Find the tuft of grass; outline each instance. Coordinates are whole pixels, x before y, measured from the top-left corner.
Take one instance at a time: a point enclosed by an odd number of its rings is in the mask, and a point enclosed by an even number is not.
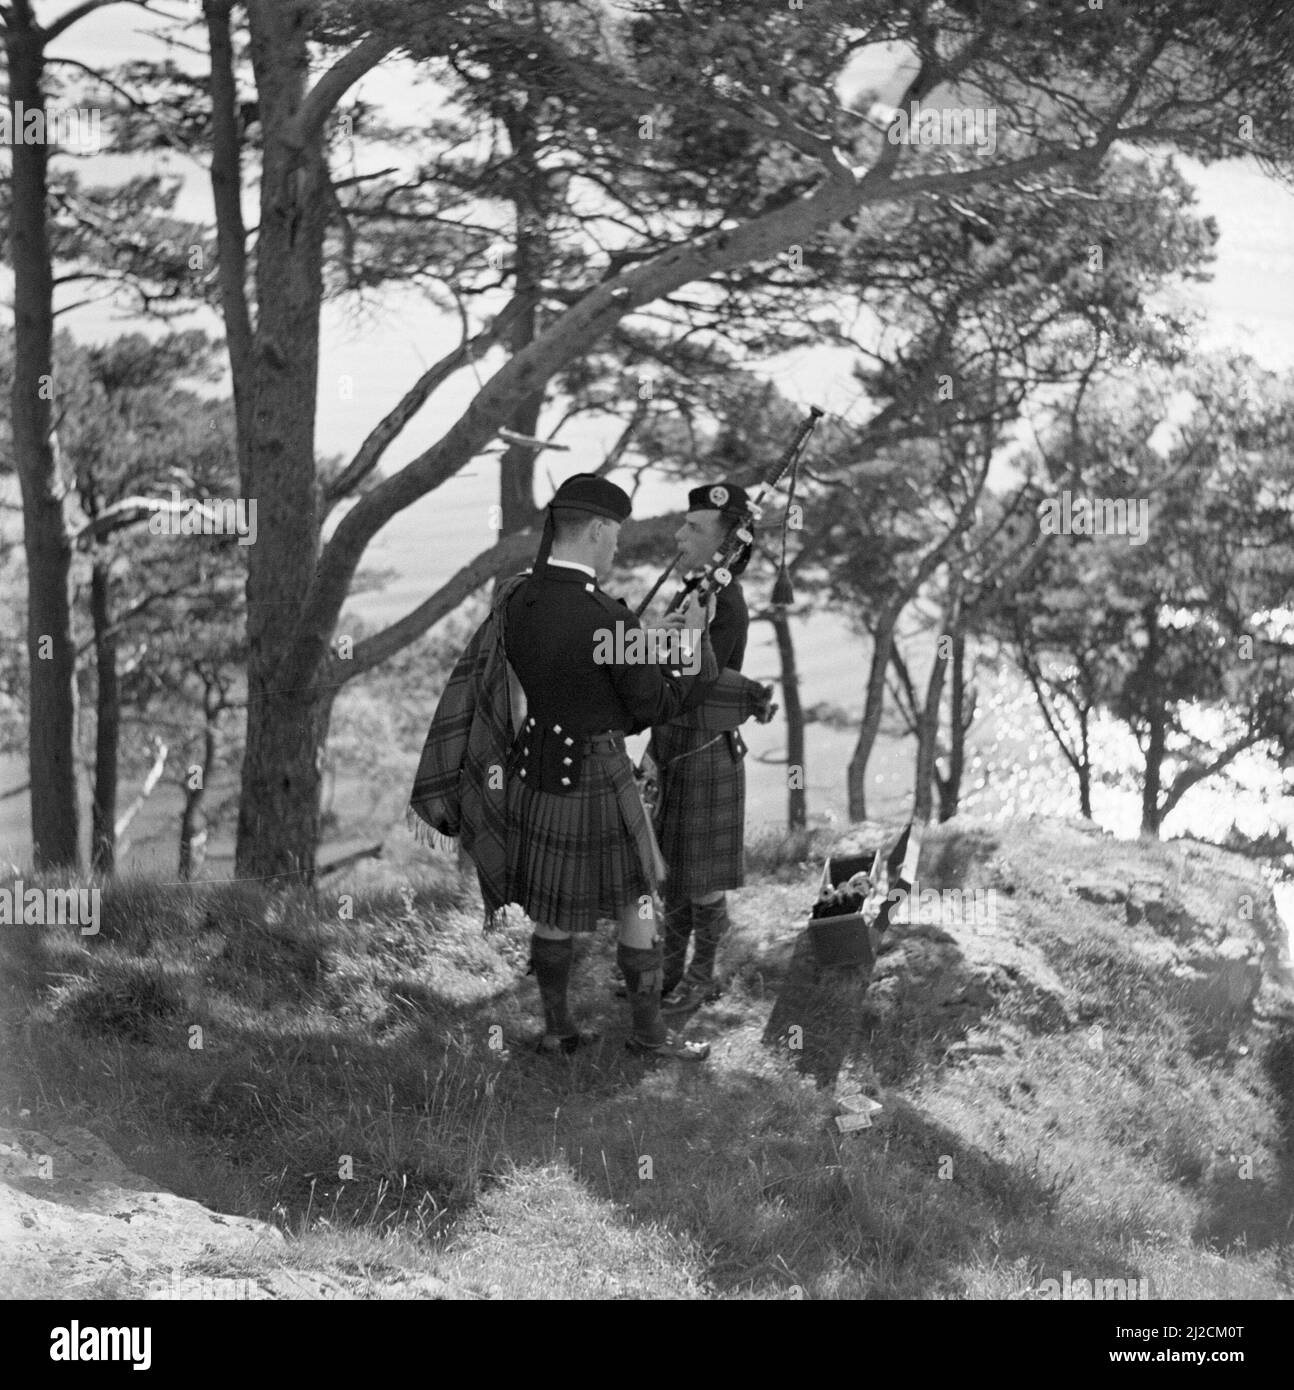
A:
[[[186,993],[178,973],[157,962],[128,958],[108,959],[102,967],[86,977],[78,977],[54,988],[52,1010],[54,1021],[96,1036],[145,1043],[158,1039],[185,1012]]]
[[[787,830],[766,825],[747,838],[745,853],[747,873],[750,878],[781,882],[804,881],[816,865],[819,870],[826,855],[839,837],[839,831],[821,827],[811,827]]]

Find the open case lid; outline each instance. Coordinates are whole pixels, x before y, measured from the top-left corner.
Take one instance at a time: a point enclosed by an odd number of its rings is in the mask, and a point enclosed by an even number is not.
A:
[[[886,881],[890,886],[911,885],[915,879],[920,849],[921,829],[908,822],[885,858]],[[821,881],[821,890],[838,887],[859,872],[867,872],[874,882],[878,879],[879,861],[884,853],[883,845],[874,851],[836,857],[828,855],[824,864]]]
[[[859,872],[871,873],[877,857],[882,851],[878,850],[873,853],[843,856],[839,858],[828,856],[824,867],[823,886],[838,887]]]

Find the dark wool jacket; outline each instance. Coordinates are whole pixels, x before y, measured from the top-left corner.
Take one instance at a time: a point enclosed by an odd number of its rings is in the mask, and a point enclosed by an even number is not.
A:
[[[643,625],[628,606],[602,591],[583,571],[550,565],[512,594],[507,606],[507,656],[526,694],[529,715],[545,726],[560,724],[571,736],[580,737],[608,730],[633,734],[680,713],[704,694],[690,678],[649,662],[606,663],[594,659],[599,647],[608,645],[603,634],[637,632]]]

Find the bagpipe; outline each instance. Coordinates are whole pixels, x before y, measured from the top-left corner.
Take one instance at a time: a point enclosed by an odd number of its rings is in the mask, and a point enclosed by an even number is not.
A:
[[[743,550],[754,542],[753,528],[762,516],[766,500],[786,474],[796,463],[823,412],[820,408],[812,406],[788,447],[757,485],[756,491],[750,497],[744,515],[735,519],[724,540],[703,569],[685,579],[666,610],[666,616],[675,612],[693,595],[704,601],[732,580],[732,566],[737,563]],[[676,555],[634,612],[640,617],[677,564],[679,559]],[[791,601],[783,554],[772,602],[778,606],[784,593],[786,605]]]
[[[733,580],[732,567],[738,563],[744,550],[754,542],[754,526],[762,515],[767,500],[787,472],[796,465],[823,411],[813,406],[788,446],[757,484],[742,515],[735,518],[719,548],[701,570],[686,578],[669,604],[666,616],[680,610],[693,595],[703,603]],[[687,718],[697,728],[719,732],[733,731],[752,716],[760,723],[770,723],[778,707],[772,700],[773,687],[755,682],[727,667],[707,692],[704,703]],[[792,602],[784,546],[771,601],[774,605],[785,606]],[[680,557],[676,555],[634,612],[640,617],[676,566]]]

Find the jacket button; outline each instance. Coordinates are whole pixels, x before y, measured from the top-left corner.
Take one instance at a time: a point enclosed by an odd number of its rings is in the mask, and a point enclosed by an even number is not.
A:
[[[570,779],[567,777],[562,777],[561,780],[562,785],[570,785]]]

